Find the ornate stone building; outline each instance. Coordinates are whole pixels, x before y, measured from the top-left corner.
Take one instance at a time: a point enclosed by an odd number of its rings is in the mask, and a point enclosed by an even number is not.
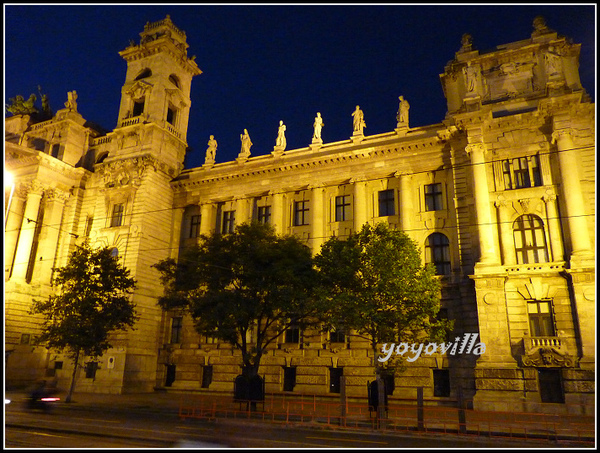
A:
[[[64,265],[73,246],[85,238],[98,245],[113,247],[139,284],[133,296],[140,318],[135,330],[115,335],[114,347],[96,362],[88,362],[78,381],[78,390],[101,392],[141,392],[160,388],[195,390],[199,392],[231,392],[241,361],[230,347],[199,336],[185,313],[162,312],[156,302],[162,291],[153,263],[177,253],[204,233],[230,231],[237,224],[253,219],[271,223],[279,233],[298,235],[315,251],[331,235],[345,236],[365,223],[386,222],[407,232],[421,247],[424,261],[433,262],[443,283],[442,312],[457,322],[450,340],[474,332],[486,347],[484,354],[424,354],[395,377],[391,398],[412,398],[422,386],[426,397],[444,403],[460,394],[472,399],[475,407],[489,409],[593,412],[595,396],[595,123],[594,108],[579,81],[578,60],[580,48],[536,19],[531,37],[482,53],[474,49],[468,34],[440,77],[449,110],[440,124],[409,128],[407,111],[400,108],[396,130],[366,137],[359,122],[349,140],[323,144],[316,126],[313,141],[307,148],[288,150],[280,143],[271,154],[215,164],[211,155],[203,167],[184,169],[192,77],[202,72],[187,53],[186,35],[167,19],[146,25],[139,41],[119,53],[128,62],[116,129],[99,133],[77,111],[76,92],[70,93],[64,108],[43,122],[21,111],[6,119],[5,166],[14,176],[5,225],[5,317],[8,384],[29,382],[41,376],[56,376],[60,381],[70,376],[68,358],[33,342],[40,320],[28,314],[32,299],[48,296],[53,267]],[[366,384],[374,378],[368,347],[348,334],[291,331],[263,359],[261,369],[267,392],[290,392],[329,395],[338,393],[343,379],[349,396],[366,396]]]

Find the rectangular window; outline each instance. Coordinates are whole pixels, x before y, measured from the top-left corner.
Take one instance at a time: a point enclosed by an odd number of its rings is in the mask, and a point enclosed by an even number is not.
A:
[[[134,117],[142,115],[144,111],[144,99],[140,99],[142,100],[138,100],[134,101],[134,103],[132,113],[132,117]]]
[[[180,343],[182,338],[182,317],[173,317],[171,320],[171,334],[170,343],[175,344]]]
[[[94,361],[95,362],[89,362],[85,364],[85,378],[90,379],[95,379],[97,368],[98,370],[98,362]]]
[[[212,383],[213,371],[213,366],[211,365],[206,365],[202,367],[202,381],[201,388],[209,388],[210,384]]]
[[[425,185],[425,211],[435,211],[442,210],[442,184],[440,183],[431,184]]]
[[[546,369],[538,368],[538,379],[540,395],[542,403],[565,403],[564,392],[560,371],[555,369]]]
[[[201,215],[192,215],[190,219],[190,227],[189,238],[196,238],[200,236],[200,231]]]
[[[85,237],[89,237],[89,235],[90,235],[93,223],[93,218],[92,216],[88,216],[86,219],[85,229],[84,233]]]
[[[386,190],[380,191],[378,193],[379,217],[387,216],[391,216],[395,215],[395,198],[393,189]]]
[[[450,397],[450,377],[449,370],[445,369],[441,370],[437,369],[433,371],[434,396],[439,397]]]
[[[555,336],[555,332],[552,314],[551,300],[534,300],[532,301],[528,301],[527,305],[530,329],[530,335],[533,337],[548,337]]]
[[[177,111],[174,107],[170,106],[169,107],[167,113],[167,122],[173,126],[175,126],[176,117]]]
[[[113,210],[111,218],[111,222],[110,226],[113,227],[117,227],[123,225],[124,205],[123,203],[118,203],[113,206]]]
[[[301,226],[309,224],[309,206],[308,201],[294,201],[294,226]]]
[[[300,341],[300,327],[296,325],[291,325],[285,332],[285,343],[293,343],[298,344]]]
[[[346,339],[346,337],[345,332],[341,329],[336,329],[334,330],[329,332],[329,336],[331,344],[332,343],[345,343]]]
[[[271,211],[271,206],[265,206],[261,207],[258,207],[258,211],[257,216],[258,222],[262,224],[266,224],[270,223]]]
[[[329,393],[340,393],[341,389],[341,379],[343,375],[343,367],[338,368],[330,367],[329,370]]]
[[[542,180],[540,164],[540,160],[538,155],[504,160],[502,163],[503,178],[505,189],[508,190],[538,186],[542,186]]]
[[[221,229],[222,234],[226,234],[233,233],[235,228],[235,211],[224,211],[223,214],[222,231]]]
[[[530,178],[528,165],[528,161],[526,157],[513,159],[513,168],[515,188],[524,188],[531,187],[531,182]]]
[[[350,195],[344,195],[340,196],[335,196],[335,221],[338,222],[349,220],[350,208]]]
[[[53,157],[62,160],[63,154],[63,152],[61,152],[61,145],[59,144],[54,144],[53,146],[52,144],[51,155]]]
[[[287,367],[283,367],[283,391],[293,391],[296,384],[296,367],[289,367],[285,366]]]

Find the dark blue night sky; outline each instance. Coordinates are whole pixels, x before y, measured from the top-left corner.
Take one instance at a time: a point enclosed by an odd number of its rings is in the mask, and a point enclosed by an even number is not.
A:
[[[116,126],[121,87],[125,79],[126,64],[118,54],[133,40],[137,43],[145,22],[162,20],[168,13],[175,25],[186,32],[190,56],[194,55],[203,74],[194,78],[188,141],[192,150],[186,166],[193,167],[203,164],[209,134],[218,139],[217,162],[233,160],[240,151],[240,134],[247,128],[254,144],[252,156],[268,154],[273,150],[280,119],[286,124],[287,150],[305,147],[311,142],[315,112],[321,112],[325,124],[322,134],[325,143],[349,139],[352,133],[352,112],[357,104],[364,111],[366,124],[365,136],[391,131],[395,128],[398,96],[403,95],[410,103],[410,127],[441,123],[447,108],[438,76],[460,47],[462,33],[470,32],[477,50],[486,51],[498,45],[530,38],[534,16],[543,15],[549,27],[581,44],[580,72],[583,86],[595,102],[595,4],[579,6],[553,5],[462,6],[344,5],[203,6],[197,5],[164,6],[68,5],[5,5],[5,103],[16,95],[38,94],[38,85],[48,94],[54,111],[63,107],[68,91],[77,90],[79,112],[87,119],[110,129]]]

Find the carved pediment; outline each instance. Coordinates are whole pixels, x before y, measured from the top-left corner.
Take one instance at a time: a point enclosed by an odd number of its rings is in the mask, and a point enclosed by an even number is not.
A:
[[[134,99],[138,99],[143,97],[152,90],[153,85],[148,82],[144,80],[138,80],[133,83],[130,88],[125,91],[130,97]]]

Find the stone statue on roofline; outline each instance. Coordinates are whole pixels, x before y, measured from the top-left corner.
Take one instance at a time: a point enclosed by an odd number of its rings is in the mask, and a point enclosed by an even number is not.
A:
[[[313,142],[316,141],[322,141],[321,132],[322,132],[322,128],[324,125],[324,123],[320,112],[317,112],[317,116],[315,117],[313,126],[314,128],[313,138]]]
[[[364,114],[358,105],[357,105],[355,110],[352,115],[353,119],[353,127],[354,135],[363,135],[363,129],[367,127],[364,118]]]
[[[18,95],[14,98],[8,98],[11,103],[6,105],[6,111],[15,115],[30,115],[38,113],[38,109],[34,105],[37,99],[36,95],[32,93],[26,101],[22,95]]]
[[[249,135],[247,129],[244,129],[244,133],[240,135],[241,143],[241,150],[239,154],[238,158],[247,159],[250,155],[250,149],[252,145],[252,143]]]
[[[218,144],[215,138],[214,139],[214,135],[210,135],[208,143],[208,147],[206,151],[205,162],[204,166],[213,166],[215,162],[216,154],[216,152]]]
[[[75,112],[77,112],[77,104],[76,99],[77,101],[78,96],[75,90],[67,93],[68,99],[66,103],[65,101],[65,108],[66,108]]]
[[[403,96],[399,96],[399,108],[397,114],[397,127],[400,128],[404,127],[408,128],[409,118],[409,114],[410,104]]]

